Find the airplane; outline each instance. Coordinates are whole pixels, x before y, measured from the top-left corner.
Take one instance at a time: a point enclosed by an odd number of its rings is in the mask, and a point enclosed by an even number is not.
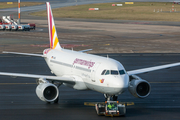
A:
[[[59,90],[58,88],[62,85],[73,88],[77,90],[91,90],[99,92],[104,94],[106,100],[117,101],[119,95],[123,93],[128,89],[130,93],[134,96],[138,98],[145,98],[149,95],[151,90],[151,86],[149,82],[137,76],[137,74],[140,74],[162,69],[174,67],[180,65],[180,62],[152,67],[134,70],[126,71],[123,65],[118,61],[114,59],[108,57],[104,57],[96,55],[84,53],[92,49],[78,51],[70,50],[62,48],[60,42],[58,38],[53,16],[50,4],[49,2],[46,2],[47,7],[48,25],[49,34],[50,48],[45,49],[42,54],[23,53],[13,52],[9,52],[3,51],[3,53],[25,55],[39,57],[44,58],[47,64],[51,71],[54,76],[44,75],[28,74],[18,73],[0,72],[0,75],[10,76],[17,77],[24,77],[38,79],[37,82],[36,93],[40,100],[44,101],[48,103],[58,103],[59,97]]]

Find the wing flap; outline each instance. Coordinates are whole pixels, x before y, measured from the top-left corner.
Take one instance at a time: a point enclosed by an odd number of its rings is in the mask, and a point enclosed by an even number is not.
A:
[[[46,78],[44,79],[55,81],[67,83],[71,83],[74,84],[75,82],[75,80],[73,78],[69,77],[64,77],[52,76],[40,75],[28,74],[14,73],[0,72],[0,75],[10,76],[15,77],[22,77],[33,78],[37,79],[42,78]]]
[[[144,73],[157,70],[169,68],[173,67],[178,66],[180,65],[180,62],[171,64],[163,65],[152,67],[141,69],[129,71],[127,71],[128,75],[132,75]]]

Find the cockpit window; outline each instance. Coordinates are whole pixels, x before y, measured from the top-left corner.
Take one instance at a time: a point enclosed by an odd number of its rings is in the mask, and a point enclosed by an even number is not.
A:
[[[120,71],[116,70],[103,70],[101,74],[102,75],[111,75],[109,74],[114,75],[120,75],[118,74],[123,75],[125,74],[125,71],[123,70],[118,70]]]
[[[107,70],[102,70],[104,71],[100,74],[103,75],[104,75],[106,71]]]
[[[124,75],[125,73],[125,71],[123,70],[119,70],[120,75]]]
[[[105,74],[105,75],[109,75],[110,73],[108,69]]]
[[[118,71],[115,70],[111,70],[111,74],[114,75],[118,75]]]

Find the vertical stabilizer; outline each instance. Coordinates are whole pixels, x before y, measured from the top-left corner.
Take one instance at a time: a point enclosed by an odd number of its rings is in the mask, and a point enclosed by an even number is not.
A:
[[[48,23],[49,34],[50,46],[51,49],[61,49],[61,48],[58,38],[55,25],[53,16],[50,4],[49,2],[46,2],[47,7],[47,11]]]

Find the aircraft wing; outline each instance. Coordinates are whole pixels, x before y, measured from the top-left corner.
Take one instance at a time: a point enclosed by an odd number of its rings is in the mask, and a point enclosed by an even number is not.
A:
[[[44,55],[38,54],[25,53],[14,52],[10,52],[4,51],[2,53],[13,54],[24,55],[31,56],[42,57],[46,57]]]
[[[14,73],[0,72],[0,75],[2,75],[14,77],[20,77],[35,78],[36,79],[43,78],[47,80],[56,81],[65,83],[69,83],[74,84],[75,82],[75,80],[73,78],[69,77],[64,77],[52,76],[40,75],[28,74]]]
[[[128,75],[133,75],[138,74],[145,73],[157,70],[169,68],[173,67],[178,66],[180,65],[180,62],[171,64],[163,65],[152,67],[141,69],[134,70],[130,71],[127,71]]]
[[[87,52],[92,50],[94,49],[84,49],[86,50],[77,51],[80,52]]]

